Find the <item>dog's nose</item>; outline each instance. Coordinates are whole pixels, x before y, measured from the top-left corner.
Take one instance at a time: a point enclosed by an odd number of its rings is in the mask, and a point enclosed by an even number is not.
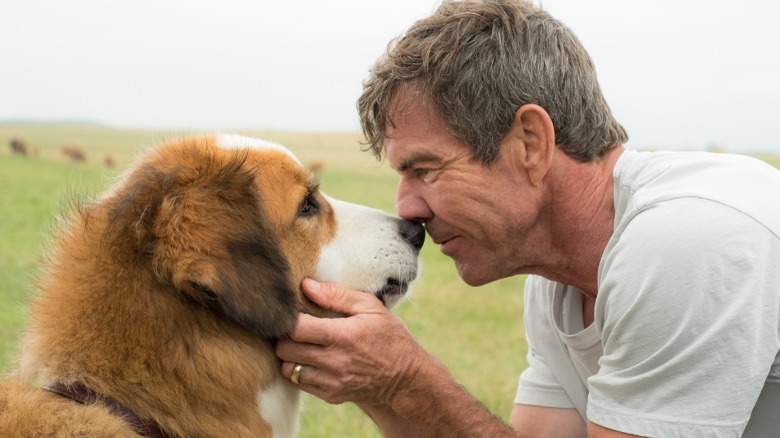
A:
[[[414,221],[402,220],[399,226],[399,230],[401,235],[405,241],[412,245],[415,250],[419,250],[423,245],[425,238],[425,229],[421,223]]]

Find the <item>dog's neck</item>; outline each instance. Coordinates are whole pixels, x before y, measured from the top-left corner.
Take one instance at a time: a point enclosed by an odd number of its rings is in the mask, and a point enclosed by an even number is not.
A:
[[[81,404],[86,405],[100,404],[104,406],[112,413],[122,418],[132,427],[135,432],[144,437],[151,438],[170,438],[155,422],[142,419],[134,412],[114,399],[100,395],[96,393],[84,384],[78,383],[68,385],[60,382],[44,385],[44,389],[73,400]]]

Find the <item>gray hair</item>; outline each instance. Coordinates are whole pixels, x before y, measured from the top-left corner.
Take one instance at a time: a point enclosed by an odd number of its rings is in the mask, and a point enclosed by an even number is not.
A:
[[[614,118],[600,90],[592,61],[573,32],[543,10],[524,0],[445,0],[431,16],[418,21],[404,34],[390,43],[385,53],[372,68],[357,104],[367,148],[382,159],[387,123],[392,124],[391,101],[401,87],[411,87],[434,104],[451,133],[471,147],[473,157],[489,165],[498,157],[501,141],[512,123],[516,110],[526,104],[537,104],[548,112],[555,128],[555,143],[566,153],[583,162],[593,161],[628,139],[626,132]]]

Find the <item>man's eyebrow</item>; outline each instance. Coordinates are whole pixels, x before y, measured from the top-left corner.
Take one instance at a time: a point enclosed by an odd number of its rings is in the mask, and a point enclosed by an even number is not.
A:
[[[401,162],[398,166],[396,170],[399,172],[403,172],[423,163],[440,163],[441,159],[437,156],[432,154],[424,153],[415,154]]]

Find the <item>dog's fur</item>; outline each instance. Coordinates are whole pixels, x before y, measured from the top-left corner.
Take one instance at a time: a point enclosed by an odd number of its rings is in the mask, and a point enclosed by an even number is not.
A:
[[[292,330],[298,311],[322,314],[299,290],[300,281],[307,276],[375,293],[391,306],[402,295],[417,273],[417,256],[424,236],[422,227],[377,211],[328,198],[318,190],[316,179],[288,150],[278,145],[238,136],[216,135],[170,141],[142,156],[107,193],[90,203],[79,205],[55,236],[32,306],[18,368],[0,386],[0,435],[9,436],[138,436],[127,423],[100,404],[85,406],[40,387],[54,382],[84,386],[129,408],[142,419],[154,421],[170,436],[281,437],[294,435],[297,426],[298,392],[280,373],[272,342]]]

